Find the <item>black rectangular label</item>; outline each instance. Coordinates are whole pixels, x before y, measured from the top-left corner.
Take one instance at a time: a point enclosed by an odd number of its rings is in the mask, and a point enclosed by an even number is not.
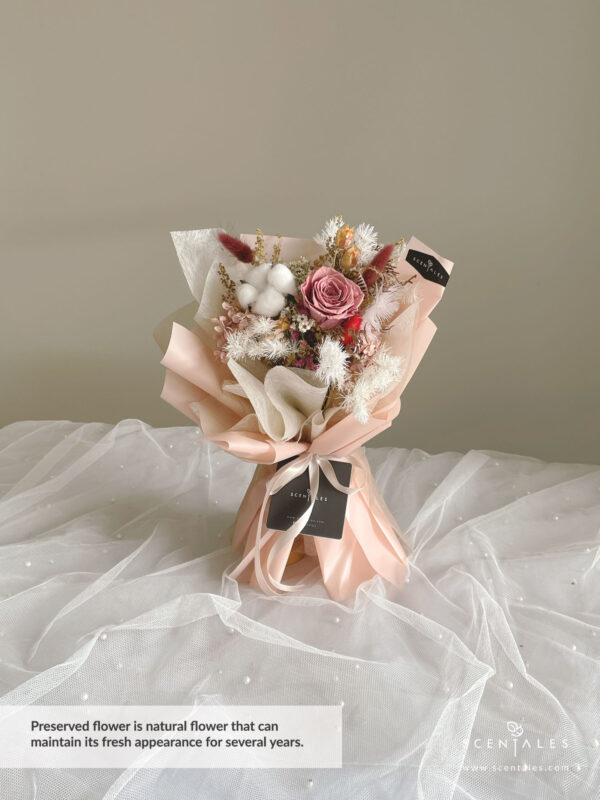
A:
[[[436,283],[445,287],[449,279],[449,274],[435,256],[411,249],[409,249],[406,258],[406,262],[412,266],[426,279]]]
[[[318,496],[309,519],[301,534],[336,539],[342,539],[348,496],[333,487],[321,470],[319,470],[319,481]],[[285,531],[298,520],[310,505],[309,475],[308,470],[296,477],[271,497],[267,521],[267,529]],[[331,464],[339,483],[346,487],[350,485],[352,467],[350,463],[331,460]],[[292,459],[278,463],[278,469]]]

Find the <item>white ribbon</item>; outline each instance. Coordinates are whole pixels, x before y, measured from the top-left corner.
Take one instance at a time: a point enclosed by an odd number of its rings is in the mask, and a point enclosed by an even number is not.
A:
[[[254,558],[254,569],[257,582],[265,594],[275,594],[279,591],[286,592],[298,591],[305,588],[306,584],[287,585],[275,580],[271,574],[271,564],[281,552],[290,546],[294,539],[302,532],[309,520],[318,496],[320,469],[335,489],[349,496],[362,490],[363,484],[356,487],[347,487],[339,482],[331,462],[336,461],[350,463],[354,466],[362,469],[360,463],[351,456],[338,458],[322,456],[312,452],[308,452],[300,455],[277,470],[267,483],[259,517],[255,544],[230,574],[232,578],[237,578]],[[264,519],[270,498],[298,476],[304,473],[308,468],[310,503],[303,513],[275,542],[268,553],[265,576],[261,563],[260,552],[263,547],[277,531],[271,529],[262,534]]]

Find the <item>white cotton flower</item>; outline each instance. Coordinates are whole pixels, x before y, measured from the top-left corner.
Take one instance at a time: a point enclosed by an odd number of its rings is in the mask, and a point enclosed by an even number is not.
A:
[[[237,287],[236,292],[237,298],[241,308],[246,309],[255,301],[258,295],[258,291],[255,287],[248,283],[242,283]]]
[[[252,312],[258,315],[262,315],[268,317],[277,317],[285,305],[286,297],[274,288],[268,285],[266,288],[259,292],[258,296],[252,304]]]
[[[353,243],[360,251],[359,264],[368,264],[376,253],[378,248],[378,235],[373,226],[366,223],[361,223],[356,227],[354,232]]]
[[[401,380],[406,368],[406,359],[402,356],[393,356],[387,349],[382,349],[376,355],[373,360],[359,375],[350,389],[345,395],[343,401],[343,407],[354,415],[357,420],[363,424],[369,420],[371,403],[377,398],[385,395]]]
[[[250,284],[260,291],[266,287],[268,277],[271,267],[271,263],[265,263],[254,267],[244,276],[244,281]]]
[[[277,317],[285,305],[286,295],[295,293],[296,287],[296,282],[293,274],[285,264],[281,263],[275,264],[265,263],[251,269],[243,276],[243,281],[237,289],[237,296],[242,308],[246,309],[250,308],[255,314],[267,317]]]
[[[324,226],[321,232],[314,236],[314,241],[318,244],[325,248],[327,248],[328,243],[334,238],[340,228],[344,225],[344,221],[339,215],[330,219]]]
[[[296,290],[296,282],[293,274],[285,264],[281,263],[273,265],[268,275],[268,281],[271,286],[280,292],[285,295],[294,294]]]
[[[339,388],[344,384],[347,378],[347,363],[348,357],[341,343],[331,337],[326,337],[322,342],[318,349],[318,357],[319,361],[315,376],[324,383]]]

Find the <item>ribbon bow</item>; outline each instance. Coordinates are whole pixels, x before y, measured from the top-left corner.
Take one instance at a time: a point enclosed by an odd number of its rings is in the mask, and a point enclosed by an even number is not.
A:
[[[361,464],[353,456],[343,457],[326,457],[310,451],[300,455],[277,470],[267,483],[259,517],[255,544],[234,569],[231,574],[231,578],[237,578],[254,558],[255,579],[265,594],[300,591],[306,587],[306,583],[291,585],[282,583],[274,579],[271,573],[271,566],[277,555],[290,546],[294,539],[302,532],[309,520],[318,497],[320,469],[335,489],[349,496],[361,491],[365,482],[356,487],[347,487],[339,482],[331,462],[335,461],[349,463],[362,470]],[[266,575],[263,570],[260,555],[261,548],[268,542],[277,531],[268,529],[263,536],[263,524],[270,497],[278,492],[297,477],[304,473],[308,468],[310,504],[300,517],[275,541],[268,554],[266,564]]]

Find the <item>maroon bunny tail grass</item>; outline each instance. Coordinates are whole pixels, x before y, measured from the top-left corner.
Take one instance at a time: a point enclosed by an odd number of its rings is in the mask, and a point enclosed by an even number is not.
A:
[[[218,237],[222,245],[240,261],[244,263],[251,263],[253,258],[253,250],[246,244],[239,239],[223,232],[219,233]]]
[[[386,244],[382,249],[377,252],[370,262],[372,267],[379,272],[382,272],[391,256],[395,246],[394,244]]]
[[[363,278],[368,288],[374,283],[385,268],[391,256],[395,246],[394,244],[388,244],[376,253],[372,259],[369,266],[363,273]]]

